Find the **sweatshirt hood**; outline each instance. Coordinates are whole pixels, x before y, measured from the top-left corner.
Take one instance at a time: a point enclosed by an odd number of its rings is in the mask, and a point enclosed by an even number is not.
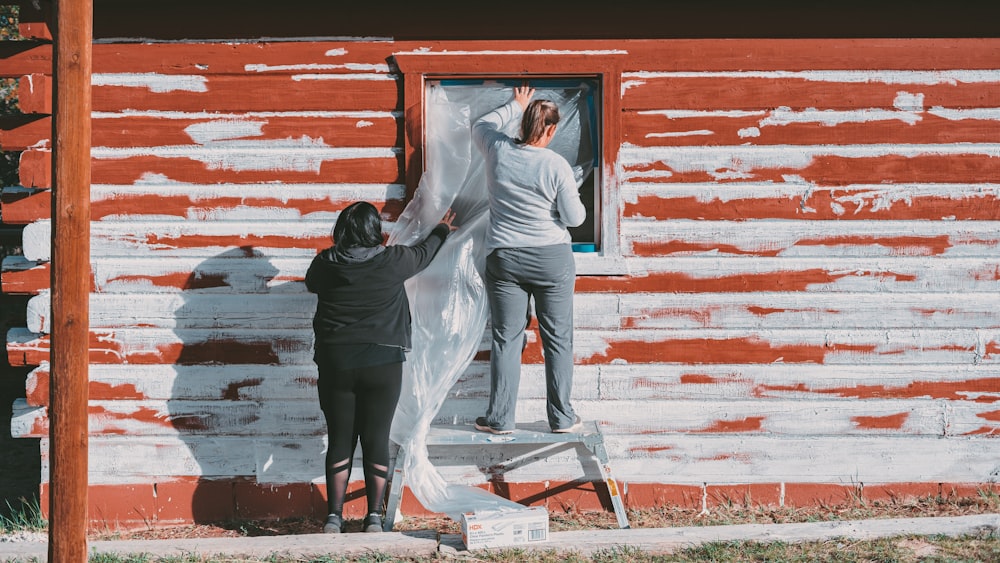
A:
[[[385,250],[385,246],[380,245],[373,247],[346,247],[335,246],[325,252],[323,257],[330,262],[337,264],[358,264],[366,262],[381,253]]]

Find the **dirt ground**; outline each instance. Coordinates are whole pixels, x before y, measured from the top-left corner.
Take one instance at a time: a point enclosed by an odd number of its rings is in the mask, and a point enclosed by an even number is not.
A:
[[[1000,513],[1000,497],[994,491],[984,491],[979,497],[955,498],[925,497],[866,503],[856,503],[800,508],[731,505],[714,509],[706,514],[695,509],[664,507],[628,511],[629,522],[632,528],[652,528],[721,525],[752,523],[781,523],[893,518],[938,517]],[[91,539],[162,539],[289,535],[322,532],[323,521],[298,518],[273,521],[240,521],[155,528],[125,532],[108,531],[91,533]],[[613,511],[550,512],[550,530],[555,531],[590,529],[612,529],[618,526]],[[444,534],[460,534],[459,525],[447,517],[408,517],[396,521],[396,531],[419,530],[435,530]],[[356,532],[361,530],[361,519],[347,521],[347,531]]]

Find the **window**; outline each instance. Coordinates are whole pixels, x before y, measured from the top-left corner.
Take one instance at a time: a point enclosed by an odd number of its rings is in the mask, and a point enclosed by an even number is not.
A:
[[[619,200],[616,174],[620,121],[620,72],[617,68],[618,57],[614,53],[551,55],[520,52],[516,54],[434,53],[397,53],[394,58],[404,76],[405,172],[408,191],[412,195],[423,172],[426,137],[438,124],[424,121],[429,112],[426,104],[444,91],[446,95],[470,101],[471,120],[509,100],[511,88],[526,81],[537,90],[536,97],[555,97],[567,103],[561,113],[566,123],[572,123],[574,139],[580,140],[572,146],[549,146],[564,155],[581,175],[581,197],[589,211],[585,224],[571,230],[578,275],[624,273],[618,229]]]

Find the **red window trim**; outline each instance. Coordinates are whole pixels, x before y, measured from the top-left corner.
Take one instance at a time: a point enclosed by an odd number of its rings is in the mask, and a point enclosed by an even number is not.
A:
[[[408,199],[414,194],[423,170],[423,111],[426,80],[461,77],[543,76],[547,77],[576,76],[596,77],[601,82],[601,122],[602,168],[600,177],[602,246],[603,266],[586,268],[578,273],[612,273],[621,272],[620,252],[618,180],[618,156],[621,143],[621,76],[626,53],[621,51],[597,51],[525,52],[416,52],[394,53],[393,58],[403,78],[403,120],[404,174]]]

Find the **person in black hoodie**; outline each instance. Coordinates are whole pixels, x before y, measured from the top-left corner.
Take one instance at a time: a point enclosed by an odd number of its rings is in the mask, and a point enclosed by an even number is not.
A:
[[[404,283],[429,265],[453,228],[454,213],[449,210],[427,238],[412,247],[399,245],[385,246],[378,210],[370,202],[358,201],[343,209],[336,222],[332,234],[334,245],[320,252],[310,264],[305,279],[307,290],[318,295],[313,325],[315,337],[314,360],[318,367],[318,389],[320,405],[326,419],[329,441],[325,462],[329,514],[323,532],[340,533],[343,529],[343,507],[356,444],[361,443],[368,513],[363,524],[364,532],[380,532],[382,528],[381,510],[387,479],[390,427],[401,389],[403,363],[411,346],[411,315]]]

